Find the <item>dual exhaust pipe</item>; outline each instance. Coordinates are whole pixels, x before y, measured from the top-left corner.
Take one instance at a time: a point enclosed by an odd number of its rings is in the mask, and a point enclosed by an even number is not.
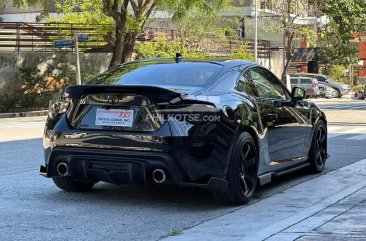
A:
[[[65,162],[60,162],[57,166],[56,168],[57,172],[60,176],[65,176],[69,175],[69,165]]]
[[[165,182],[166,178],[166,174],[165,171],[159,168],[157,169],[155,169],[152,174],[153,179],[155,183],[161,184],[161,183]]]
[[[158,168],[153,171],[152,175],[154,182],[160,184],[165,182],[166,180],[166,174],[164,170],[159,168]],[[57,172],[60,176],[68,176],[69,174],[69,167],[68,163],[64,162],[60,162],[57,166],[56,168]]]

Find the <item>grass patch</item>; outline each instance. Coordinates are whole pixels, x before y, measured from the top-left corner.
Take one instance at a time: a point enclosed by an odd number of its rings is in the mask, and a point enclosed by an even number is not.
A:
[[[168,236],[177,236],[182,234],[182,231],[178,229],[174,228],[172,229],[170,229],[168,234],[170,235]]]

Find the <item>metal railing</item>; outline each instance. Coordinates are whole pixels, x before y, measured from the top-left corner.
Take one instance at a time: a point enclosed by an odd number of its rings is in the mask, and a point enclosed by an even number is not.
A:
[[[108,41],[105,37],[110,29],[114,26],[94,24],[96,25],[83,24],[61,23],[36,23],[14,22],[2,22],[0,25],[0,50],[3,51],[30,52],[36,51],[43,52],[50,52],[54,50],[54,41],[59,40],[72,39],[74,32],[87,33],[89,36],[89,40],[80,44],[80,49],[83,51],[110,51],[110,47],[108,50]],[[72,47],[68,50],[72,51]]]
[[[87,52],[111,52],[113,48],[113,36],[114,28],[112,25],[92,24],[58,23],[37,23],[15,22],[2,22],[0,25],[0,51],[31,52],[51,52],[55,50],[54,41],[61,40],[73,39],[74,32],[88,34],[89,40],[85,42],[80,42],[79,47],[80,51]],[[215,41],[214,37],[207,36],[209,40],[211,37],[213,41],[207,41],[201,46],[201,50],[211,53],[226,55],[239,45],[247,43],[247,51],[254,53],[254,40],[227,39],[226,41]],[[164,38],[169,41],[178,38],[178,31],[173,29],[163,28],[152,28],[146,27],[143,32],[137,36],[137,41],[155,41],[159,38]],[[268,58],[270,51],[270,41],[258,41],[258,58]],[[74,51],[74,47],[64,48],[65,51]]]

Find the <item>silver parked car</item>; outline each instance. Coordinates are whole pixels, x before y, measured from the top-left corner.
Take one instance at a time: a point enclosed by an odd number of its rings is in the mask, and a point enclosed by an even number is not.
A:
[[[291,89],[294,87],[299,87],[305,90],[306,92],[306,96],[307,98],[312,97],[317,97],[320,93],[319,94],[318,82],[315,78],[299,76],[291,76],[290,74],[290,79]]]
[[[337,95],[337,91],[328,85],[324,83],[320,83],[318,84],[319,88],[319,97],[328,98],[335,98]]]
[[[337,82],[329,78],[328,76],[320,74],[306,73],[301,73],[297,74],[292,74],[289,76],[293,77],[297,76],[308,77],[316,78],[317,79],[319,83],[324,83],[328,85],[333,88],[336,92],[336,98],[340,98],[340,97],[349,93],[351,89],[349,85]]]

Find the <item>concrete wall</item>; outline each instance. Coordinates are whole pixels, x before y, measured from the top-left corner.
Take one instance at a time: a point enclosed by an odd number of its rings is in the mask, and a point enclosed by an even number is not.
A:
[[[266,67],[272,71],[280,80],[282,76],[283,66],[283,51],[271,51],[271,54],[270,59],[266,58],[260,58],[258,59],[258,63]]]
[[[20,73],[19,69],[24,65],[31,66],[36,66],[41,72],[45,70],[49,61],[51,61],[54,54],[52,53],[35,53],[37,52],[28,53],[0,52],[0,89],[7,83],[19,84],[23,82],[20,78]],[[110,60],[112,54],[106,53],[80,53],[80,57],[81,69],[90,72],[102,72],[107,70]],[[75,57],[73,53],[67,53],[67,57],[71,65],[75,66]]]

